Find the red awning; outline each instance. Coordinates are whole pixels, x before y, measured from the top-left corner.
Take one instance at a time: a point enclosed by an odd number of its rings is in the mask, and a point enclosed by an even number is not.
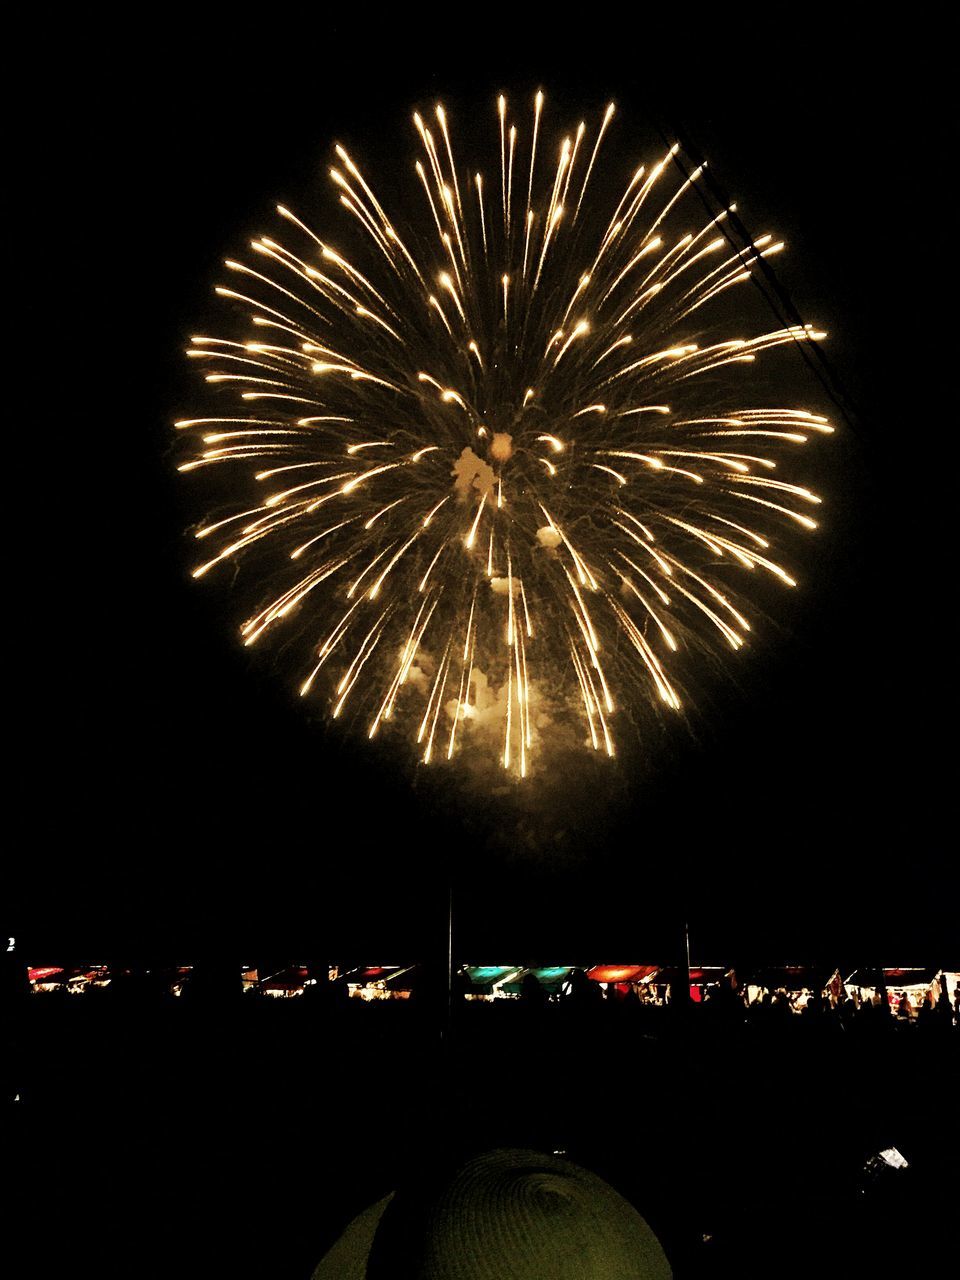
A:
[[[295,967],[283,970],[263,980],[260,985],[262,991],[289,991],[302,989],[309,972],[305,967]]]
[[[657,971],[658,965],[596,965],[587,971],[587,977],[594,981],[605,983],[628,983],[644,981]]]

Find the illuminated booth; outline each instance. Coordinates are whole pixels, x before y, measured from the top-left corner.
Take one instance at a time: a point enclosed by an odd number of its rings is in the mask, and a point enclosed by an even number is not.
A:
[[[277,998],[289,998],[303,995],[305,984],[309,976],[309,970],[304,966],[288,966],[259,980],[259,990],[262,995]],[[249,971],[244,972],[244,980]]]
[[[744,985],[747,1003],[752,1004],[769,995],[778,995],[785,997],[791,1009],[796,1012],[802,1011],[816,995],[826,1000],[835,1001],[842,995],[843,986],[839,970],[821,966],[768,966],[749,972]]]
[[[703,966],[687,968],[670,966],[659,969],[651,978],[650,982],[656,989],[658,1003],[671,1003],[676,999],[677,993],[681,994],[689,979],[689,1000],[698,1004],[714,993],[722,982],[729,981],[733,974],[733,970],[723,966]]]
[[[939,980],[940,970],[929,968],[866,968],[855,970],[843,983],[846,993],[858,1003],[873,1002],[882,988],[886,989],[888,1003],[894,1013],[899,1012],[905,1001],[907,1013],[913,1015],[926,1000],[936,1001],[940,995],[941,987]]]
[[[511,975],[501,985],[499,989],[502,995],[518,996],[523,994],[525,980],[529,977],[533,977],[550,998],[556,998],[561,995],[573,971],[571,966],[528,967],[517,971],[511,971]]]
[[[375,966],[359,968],[348,972],[345,977],[350,997],[367,1001],[393,999],[409,999],[418,985],[420,973],[420,966]]]
[[[516,998],[519,994],[519,987],[514,990],[507,990],[508,983],[511,987],[525,970],[519,966],[462,966],[461,973],[469,984],[464,994],[467,1000],[488,1001],[499,998]]]
[[[29,967],[28,972],[28,979],[32,993],[56,992],[64,989],[64,976],[65,970],[61,967],[49,967]]]
[[[656,991],[654,984],[656,975],[661,969],[656,965],[595,965],[586,971],[587,978],[600,984],[606,994],[625,996],[632,992],[646,999],[654,998]]]
[[[78,968],[50,967],[28,967],[28,979],[31,991],[35,993],[47,993],[62,992],[73,995],[82,994],[92,988],[103,988],[110,984],[111,976],[106,965],[96,965]]]

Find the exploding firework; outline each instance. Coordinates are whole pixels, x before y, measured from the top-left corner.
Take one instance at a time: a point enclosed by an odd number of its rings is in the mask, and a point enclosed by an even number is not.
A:
[[[745,405],[744,372],[771,348],[823,338],[808,325],[730,337],[730,292],[783,245],[767,234],[738,248],[728,232],[729,208],[712,215],[696,197],[701,170],[687,171],[676,145],[650,167],[639,166],[611,200],[600,154],[615,112],[611,104],[592,135],[584,123],[556,149],[546,144],[539,93],[523,141],[500,96],[496,162],[489,174],[459,165],[443,107],[432,124],[413,116],[422,149],[400,212],[390,215],[361,169],[340,145],[330,175],[360,248],[348,256],[287,207],[278,207],[284,238],[257,238],[250,262],[226,261],[235,283],[215,290],[237,313],[232,337],[194,337],[188,353],[233,400],[229,414],[178,421],[198,444],[180,470],[230,467],[240,508],[214,514],[194,535],[215,549],[192,572],[199,578],[238,558],[260,598],[240,629],[247,646],[291,626],[304,641],[300,695],[322,700],[334,718],[352,715],[371,738],[395,726],[409,735],[425,762],[491,746],[503,767],[525,776],[543,745],[576,717],[584,746],[614,756],[618,713],[649,701],[679,710],[684,676],[713,647],[740,649],[750,628],[741,581],[766,574],[788,588],[796,583],[772,547],[785,528],[813,529],[814,493],[780,476],[800,445],[832,428],[825,418],[800,407]]]

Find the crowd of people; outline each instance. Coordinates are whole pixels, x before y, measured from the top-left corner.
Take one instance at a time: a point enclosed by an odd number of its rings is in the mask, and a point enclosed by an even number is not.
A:
[[[457,1129],[490,1145],[558,1152],[602,1175],[638,1206],[661,1240],[677,1277],[766,1274],[784,1239],[784,1214],[806,1242],[807,1275],[828,1239],[845,1274],[880,1274],[901,1240],[908,1274],[936,1275],[918,1251],[934,1244],[886,1226],[902,1219],[947,1236],[956,1135],[950,1097],[960,1042],[953,992],[942,982],[909,1014],[880,987],[794,995],[727,978],[689,990],[681,967],[670,983],[602,984],[576,969],[548,988],[531,972],[519,978],[515,996],[489,999],[462,974],[449,990],[442,958],[418,971],[408,998],[364,1000],[349,994],[358,972],[346,968],[330,981],[326,964],[310,968],[300,994],[271,998],[261,980],[243,990],[238,965],[214,960],[196,965],[175,997],[161,970],[120,972],[81,995],[21,992],[7,1062],[12,1116],[21,1128],[27,1184],[47,1214],[55,1196],[77,1197],[88,1207],[63,1238],[68,1250],[85,1229],[90,1251],[123,1221],[136,1248],[173,1224],[156,1249],[155,1274],[189,1274],[180,1255],[191,1232],[230,1256],[205,1270],[303,1280],[353,1216],[397,1185],[405,1166],[431,1133]]]
[[[680,1023],[697,1028],[777,1034],[804,1033],[865,1035],[906,1032],[931,1036],[960,1028],[960,1003],[943,980],[934,984],[918,998],[881,987],[842,989],[838,992],[754,989],[752,999],[732,974],[708,987],[691,986],[688,999],[682,987],[613,985],[602,986],[575,969],[562,989],[550,995],[531,973],[524,977],[518,1001],[491,1001],[496,1007],[516,1004],[530,1011],[548,1015],[553,1008],[596,1012],[599,1018],[609,1009],[611,1017],[632,1022],[653,1036]]]
[[[739,981],[733,969],[710,983],[687,982],[683,970],[675,971],[670,981],[603,983],[591,979],[583,969],[573,968],[559,984],[543,985],[534,972],[526,972],[508,996],[496,996],[471,982],[467,969],[457,969],[448,987],[444,970],[423,966],[399,999],[356,999],[362,992],[351,969],[308,968],[302,985],[290,988],[295,1003],[331,1013],[350,1007],[400,1006],[440,1012],[445,1003],[447,1018],[484,1016],[465,1013],[467,1008],[494,1006],[521,1016],[563,1009],[583,1012],[613,1010],[653,1033],[675,1024],[680,1016],[693,1025],[775,1032],[799,1026],[820,1031],[857,1034],[908,1029],[928,1034],[960,1026],[960,986],[952,992],[944,972],[922,989],[907,991],[886,986],[860,987],[836,982],[823,989],[767,986]],[[186,1005],[230,1002],[241,994],[244,1001],[290,1004],[291,1000],[269,1000],[265,984],[255,981],[241,987],[231,966],[216,964],[178,972],[172,983],[169,970],[117,971],[111,982],[88,984],[83,998],[94,1003],[156,1006],[178,997]],[[52,990],[64,996],[72,987],[65,981]],[[42,995],[50,999],[50,987]]]

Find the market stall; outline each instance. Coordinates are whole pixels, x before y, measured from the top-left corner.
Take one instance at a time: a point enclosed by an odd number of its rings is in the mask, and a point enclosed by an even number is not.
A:
[[[656,989],[658,1002],[671,1002],[689,981],[689,999],[695,1003],[700,1003],[725,980],[729,980],[732,974],[732,969],[722,966],[699,966],[688,969],[681,967],[669,967],[661,968],[651,977],[650,982]]]
[[[520,966],[468,966],[462,966],[461,973],[465,978],[468,985],[465,994],[465,999],[487,1001],[499,998],[516,998],[519,994],[519,990],[506,990],[507,985],[516,981],[525,970]]]
[[[390,999],[407,999],[411,996],[419,978],[419,966],[373,966],[359,968],[348,972],[345,977],[350,997],[368,1001]]]
[[[73,995],[82,994],[94,987],[105,987],[110,983],[111,976],[107,966],[103,965],[78,967],[32,967],[28,969],[28,978],[31,990],[35,993],[62,992]]]
[[[309,970],[304,966],[288,966],[259,980],[259,990],[263,995],[278,998],[288,998],[303,995],[305,984],[309,976]]]
[[[785,966],[769,966],[750,971],[747,975],[743,986],[748,1004],[752,1004],[768,995],[778,995],[785,997],[793,1012],[802,1011],[815,996],[834,1003],[842,993],[843,986],[838,968],[823,966],[789,965]]]
[[[940,993],[939,970],[931,968],[866,968],[855,970],[843,983],[847,995],[854,999],[858,1005],[866,1001],[875,1002],[880,992],[885,990],[890,1008],[895,1013],[904,1012],[912,1016],[926,1000],[936,1001]]]
[[[529,985],[529,978],[535,979],[549,998],[559,998],[573,970],[572,966],[528,967],[518,971],[501,984],[500,993],[504,995],[518,996],[523,994],[525,981]]]
[[[631,991],[645,998],[655,991],[655,978],[660,968],[656,965],[594,965],[586,971],[587,978],[600,984],[606,994],[618,994],[625,997]]]

